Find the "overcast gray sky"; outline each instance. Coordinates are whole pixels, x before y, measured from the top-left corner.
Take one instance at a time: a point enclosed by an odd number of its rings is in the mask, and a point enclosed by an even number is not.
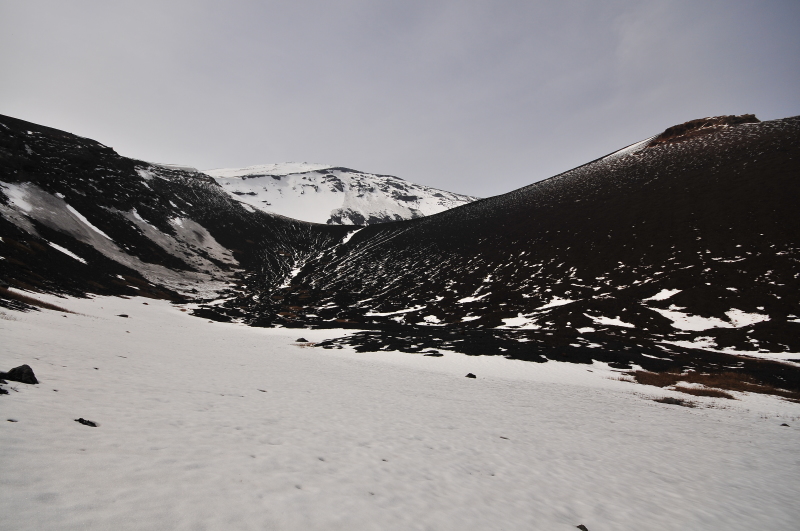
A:
[[[744,0],[448,1],[426,0],[148,1],[0,0],[0,113],[94,138],[128,156],[156,162],[185,164],[204,169],[289,161],[317,162],[394,175],[447,190],[483,196],[506,192],[571,168],[687,120],[711,115],[753,113],[763,120],[800,115],[800,1]]]

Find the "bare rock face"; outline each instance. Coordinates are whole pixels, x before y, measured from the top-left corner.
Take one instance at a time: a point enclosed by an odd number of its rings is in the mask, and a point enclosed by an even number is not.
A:
[[[0,378],[12,381],[29,384],[37,384],[39,383],[32,369],[29,365],[25,364],[12,369],[9,372],[5,373],[0,372]]]
[[[701,135],[713,132],[723,127],[748,123],[758,123],[761,121],[756,118],[754,114],[747,114],[743,115],[728,115],[702,118],[693,120],[667,128],[666,130],[651,141],[648,147],[671,143],[680,142]]]

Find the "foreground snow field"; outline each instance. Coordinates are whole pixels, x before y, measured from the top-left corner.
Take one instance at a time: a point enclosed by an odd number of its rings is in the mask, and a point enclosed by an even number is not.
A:
[[[40,297],[78,313],[43,312],[0,314],[0,371],[26,363],[33,367],[40,385],[7,384],[10,394],[0,397],[0,529],[203,529],[404,530],[573,529],[581,523],[590,530],[795,529],[800,520],[798,448],[800,405],[770,397],[737,395],[737,401],[698,398],[610,379],[615,374],[603,365],[537,364],[445,353],[443,357],[306,348],[294,343],[300,336],[312,342],[347,332],[251,328],[207,321],[187,315],[165,301],[100,297],[88,300]],[[692,399],[696,409],[653,402],[650,398],[667,395]],[[96,421],[98,428],[80,425],[77,417]]]

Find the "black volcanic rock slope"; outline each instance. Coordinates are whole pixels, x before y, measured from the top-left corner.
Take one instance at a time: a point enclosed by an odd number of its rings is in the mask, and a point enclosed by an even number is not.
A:
[[[752,117],[716,117],[670,131],[560,175],[501,196],[485,199],[426,218],[363,228],[346,243],[310,260],[288,287],[230,303],[246,310],[252,322],[371,328],[380,329],[341,340],[369,350],[389,348],[420,352],[433,348],[450,348],[476,354],[498,354],[525,359],[604,360],[621,367],[640,366],[655,370],[686,368],[722,369],[750,364],[756,373],[764,363],[716,352],[728,347],[757,356],[759,352],[800,352],[799,262],[800,258],[800,118],[759,122]]]
[[[201,173],[124,158],[96,141],[0,115],[0,262],[0,280],[15,288],[77,295],[92,293],[179,298],[191,293],[210,294],[252,281],[254,290],[268,290],[281,282],[298,261],[342,240],[348,229],[315,225],[248,209],[230,198],[213,180]],[[0,305],[19,306],[13,299],[0,297]]]

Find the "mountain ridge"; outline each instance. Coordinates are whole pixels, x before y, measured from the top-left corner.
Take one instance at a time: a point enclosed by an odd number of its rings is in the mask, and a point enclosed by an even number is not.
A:
[[[311,222],[350,225],[368,225],[415,218],[437,213],[475,200],[476,198],[409,182],[399,177],[363,172],[343,167],[304,163],[283,163],[226,169],[208,170],[204,173],[214,178],[223,189],[241,202],[257,209]]]

